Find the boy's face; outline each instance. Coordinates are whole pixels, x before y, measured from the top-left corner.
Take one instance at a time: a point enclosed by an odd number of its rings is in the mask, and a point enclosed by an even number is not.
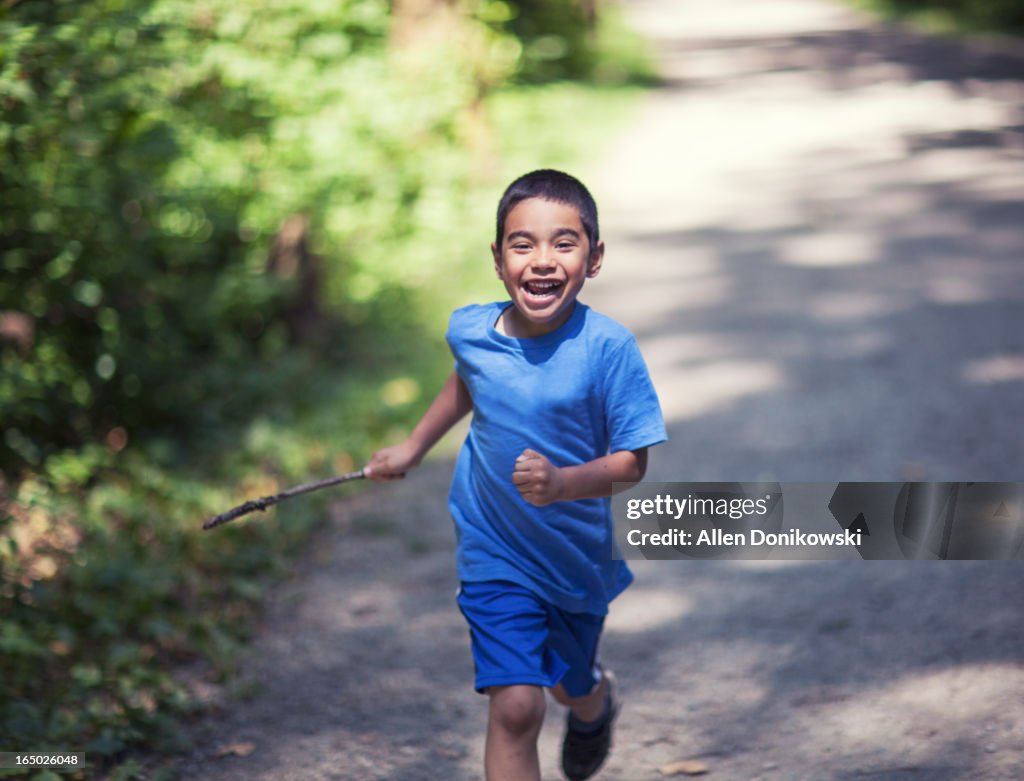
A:
[[[539,336],[557,329],[568,319],[586,278],[596,276],[600,269],[604,251],[603,242],[599,241],[592,251],[577,210],[572,205],[536,198],[529,198],[519,203],[507,214],[501,246],[492,244],[496,272],[511,297],[514,307],[506,312],[503,324],[508,335],[523,338]]]

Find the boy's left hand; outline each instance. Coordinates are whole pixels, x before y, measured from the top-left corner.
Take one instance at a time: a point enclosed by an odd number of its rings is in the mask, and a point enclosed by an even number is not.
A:
[[[559,500],[562,486],[560,470],[552,465],[546,457],[530,449],[525,449],[516,460],[512,479],[517,489],[526,501],[536,506],[543,506]]]

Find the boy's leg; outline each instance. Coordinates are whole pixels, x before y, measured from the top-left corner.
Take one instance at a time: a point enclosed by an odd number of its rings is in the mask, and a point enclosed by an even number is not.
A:
[[[540,775],[537,741],[543,722],[545,710],[545,700],[543,691],[539,686],[524,685],[490,686],[486,692],[490,696],[488,725],[485,749],[485,771],[487,781],[540,781]]]
[[[609,687],[608,678],[602,670],[602,677],[600,681],[589,694],[578,697],[570,697],[560,683],[551,690],[552,695],[557,702],[569,708],[578,719],[583,722],[592,722],[598,719],[604,714],[608,696]]]
[[[570,696],[560,684],[551,691],[556,700],[569,708],[562,748],[562,769],[569,781],[584,781],[594,775],[604,763],[611,748],[613,727],[619,708],[614,678],[611,672],[602,669],[600,682],[587,694],[575,697]]]

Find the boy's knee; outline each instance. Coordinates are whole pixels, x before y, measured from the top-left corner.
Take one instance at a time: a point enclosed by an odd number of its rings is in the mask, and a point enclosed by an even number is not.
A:
[[[545,700],[543,692],[539,687],[523,685],[490,688],[489,692],[491,699],[490,712],[491,718],[499,728],[512,735],[525,735],[539,730],[543,722],[545,711]]]

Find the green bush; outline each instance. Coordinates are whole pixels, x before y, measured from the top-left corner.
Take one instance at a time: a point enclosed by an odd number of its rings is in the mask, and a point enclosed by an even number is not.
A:
[[[310,252],[319,255],[318,297],[332,316],[329,340],[336,349],[357,324],[373,317],[383,293],[407,281],[411,253],[406,245],[438,203],[457,205],[468,165],[458,160],[458,118],[478,86],[457,61],[399,79],[388,56],[388,6],[381,0],[263,3],[101,0],[92,4],[20,2],[2,12],[0,66],[0,310],[30,321],[33,332],[26,340],[4,340],[0,406],[6,432],[0,446],[0,468],[9,473],[37,467],[54,451],[101,439],[119,427],[129,434],[194,425],[216,425],[258,402],[258,384],[237,382],[238,368],[276,361],[288,345],[286,314],[300,292],[299,274],[266,272],[269,248],[283,221],[296,214],[309,221]]]

